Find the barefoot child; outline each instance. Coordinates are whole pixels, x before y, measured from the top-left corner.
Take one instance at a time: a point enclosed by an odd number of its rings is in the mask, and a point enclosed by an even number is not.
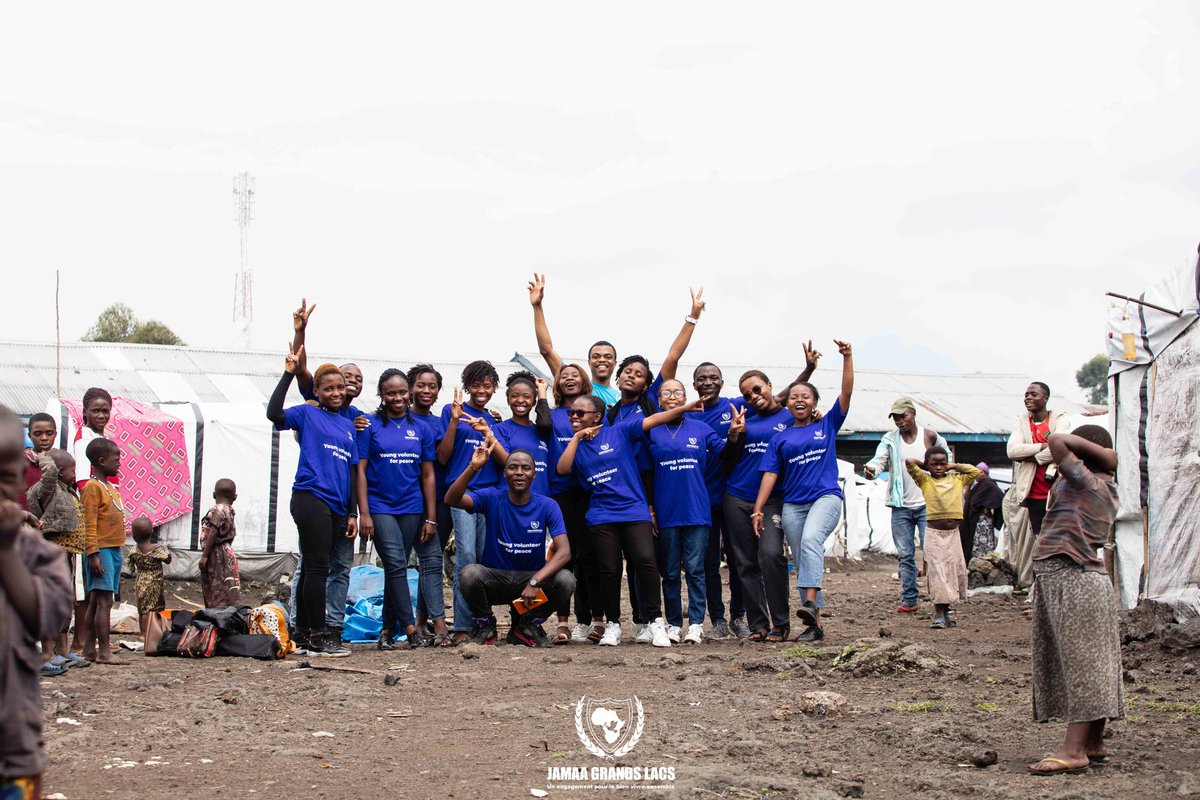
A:
[[[943,629],[956,623],[950,615],[950,604],[966,599],[967,573],[958,532],[963,516],[963,489],[982,476],[983,472],[970,465],[950,463],[948,454],[943,448],[937,446],[927,449],[924,464],[912,458],[906,459],[906,469],[925,497],[927,529],[924,550],[928,591],[935,607],[931,628]]]
[[[1117,598],[1097,551],[1104,545],[1118,509],[1118,497],[1115,483],[1116,457],[1108,431],[1097,425],[1083,425],[1070,434],[1051,434],[1047,444],[1053,461],[1059,465],[1059,476],[1050,489],[1045,517],[1033,550],[1032,651],[1033,713],[1039,723],[1055,718],[1067,722],[1066,740],[1058,751],[1029,766],[1030,772],[1039,775],[1086,772],[1090,763],[1109,759],[1102,738],[1107,720],[1124,718],[1124,706]]]
[[[21,420],[9,409],[0,405],[0,710],[0,797],[41,798],[41,776],[49,762],[42,738],[42,697],[39,683],[37,641],[55,637],[70,618],[71,589],[63,552],[32,529],[21,525],[26,515],[16,501],[24,491],[25,456]]]
[[[88,594],[88,604],[84,619],[83,654],[86,659],[105,664],[125,663],[114,657],[110,648],[110,619],[114,595],[118,590],[123,559],[122,549],[125,541],[125,528],[123,504],[118,490],[109,480],[118,473],[120,461],[120,448],[107,438],[95,438],[87,445],[86,452],[94,477],[86,483],[81,493],[86,535],[85,587]]]
[[[68,648],[69,620],[57,637],[43,642],[43,656],[45,660],[41,671],[44,676],[60,675],[68,667],[88,667],[90,663],[79,654],[79,624],[86,609],[86,601],[78,602],[83,597],[82,574],[82,558],[86,544],[82,510],[76,487],[76,471],[74,458],[65,450],[51,449],[38,454],[41,477],[26,493],[29,511],[41,519],[43,537],[66,551],[68,568],[73,583],[76,615],[76,639],[74,648]]]
[[[129,563],[135,570],[135,594],[139,616],[139,623],[142,639],[147,652],[153,652],[163,631],[162,617],[157,613],[165,609],[163,565],[171,561],[171,553],[154,539],[153,525],[147,517],[139,517],[132,522],[131,531],[136,547],[128,556]]]
[[[199,563],[205,607],[210,608],[225,606],[240,606],[240,575],[238,562],[232,546],[236,533],[235,517],[233,505],[237,497],[236,486],[232,480],[223,478],[217,481],[214,488],[213,497],[216,503],[204,517],[201,526],[201,543],[202,555]]]

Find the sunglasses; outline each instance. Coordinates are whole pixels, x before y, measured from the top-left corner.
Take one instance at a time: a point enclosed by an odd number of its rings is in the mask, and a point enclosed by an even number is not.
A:
[[[765,390],[765,386],[760,384],[753,387],[748,391],[742,393],[743,398],[748,401],[752,399],[752,397],[763,394]]]
[[[590,414],[597,413],[592,411],[577,409],[568,409],[567,414],[568,418],[583,418]]]

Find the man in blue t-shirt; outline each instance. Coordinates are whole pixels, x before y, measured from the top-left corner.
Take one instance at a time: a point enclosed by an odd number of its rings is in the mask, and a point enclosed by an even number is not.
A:
[[[489,433],[484,445],[476,448],[468,465],[447,490],[444,501],[451,506],[486,516],[484,542],[476,563],[464,566],[459,577],[459,589],[474,620],[470,642],[487,645],[497,639],[496,619],[491,610],[493,604],[522,602],[528,608],[523,612],[513,605],[511,627],[507,637],[508,643],[537,647],[550,645],[538,622],[573,596],[576,580],[566,567],[571,558],[564,520],[557,503],[550,498],[530,492],[536,473],[535,459],[528,451],[518,448],[509,453],[502,474],[506,485],[467,491],[471,478],[488,464],[495,441]],[[550,556],[547,560],[547,540],[550,544]]]

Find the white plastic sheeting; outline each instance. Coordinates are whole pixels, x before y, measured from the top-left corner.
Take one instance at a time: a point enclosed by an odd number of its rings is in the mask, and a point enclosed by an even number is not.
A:
[[[160,528],[160,538],[173,549],[195,549],[198,544],[200,520],[213,503],[212,494],[216,480],[231,478],[237,485],[238,498],[235,503],[237,531],[234,547],[238,553],[298,553],[298,536],[289,511],[292,484],[300,450],[291,431],[276,433],[265,415],[264,404],[257,402],[240,403],[155,403],[155,407],[184,421],[192,472],[195,511],[173,520]],[[56,398],[47,404],[48,413],[65,422],[67,443],[74,440],[75,428]]]
[[[1118,456],[1119,509],[1116,526],[1116,559],[1121,601],[1131,608],[1142,596],[1171,605],[1180,619],[1200,615],[1200,415],[1196,414],[1200,391],[1200,327],[1194,324],[1200,311],[1200,263],[1193,257],[1139,297],[1144,300],[1183,313],[1178,317],[1137,304],[1117,304],[1110,313],[1108,347],[1112,365],[1110,369],[1110,426]],[[1126,360],[1122,335],[1134,333],[1135,356]]]

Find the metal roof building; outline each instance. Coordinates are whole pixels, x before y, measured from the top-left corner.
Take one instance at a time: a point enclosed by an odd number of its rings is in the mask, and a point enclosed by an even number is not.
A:
[[[71,342],[61,346],[61,395],[79,398],[89,386],[100,386],[117,395],[149,403],[178,402],[266,402],[282,370],[282,353],[222,351],[170,346]],[[1014,419],[1022,410],[1022,396],[1031,376],[992,374],[932,374],[858,370],[854,400],[840,439],[876,440],[881,432],[891,429],[888,412],[894,399],[905,394],[915,399],[921,423],[942,432],[950,442],[1000,442],[1007,438]],[[0,402],[24,416],[44,409],[56,392],[56,349],[54,343],[0,342]],[[372,406],[375,376],[391,365],[406,369],[421,359],[411,355],[396,359],[363,358],[315,352],[308,357],[310,369],[327,360],[338,364],[354,361],[363,371],[366,382],[360,407]],[[840,359],[836,354],[824,357],[813,381],[821,392],[824,407],[836,396],[840,381]],[[545,372],[544,362],[538,353],[509,353],[493,360],[502,379],[513,370],[529,367]],[[439,400],[446,403],[466,361],[433,360],[436,368],[442,373],[446,388]],[[800,372],[801,365],[758,365],[780,390]],[[752,365],[724,364],[725,395],[737,395],[736,379]],[[1081,405],[1052,397],[1052,406],[1073,415],[1085,412]],[[689,390],[694,363],[683,363],[678,370]],[[491,403],[497,410],[506,411],[501,392]],[[409,342],[405,349],[419,349]],[[566,358],[583,363],[583,358]]]

